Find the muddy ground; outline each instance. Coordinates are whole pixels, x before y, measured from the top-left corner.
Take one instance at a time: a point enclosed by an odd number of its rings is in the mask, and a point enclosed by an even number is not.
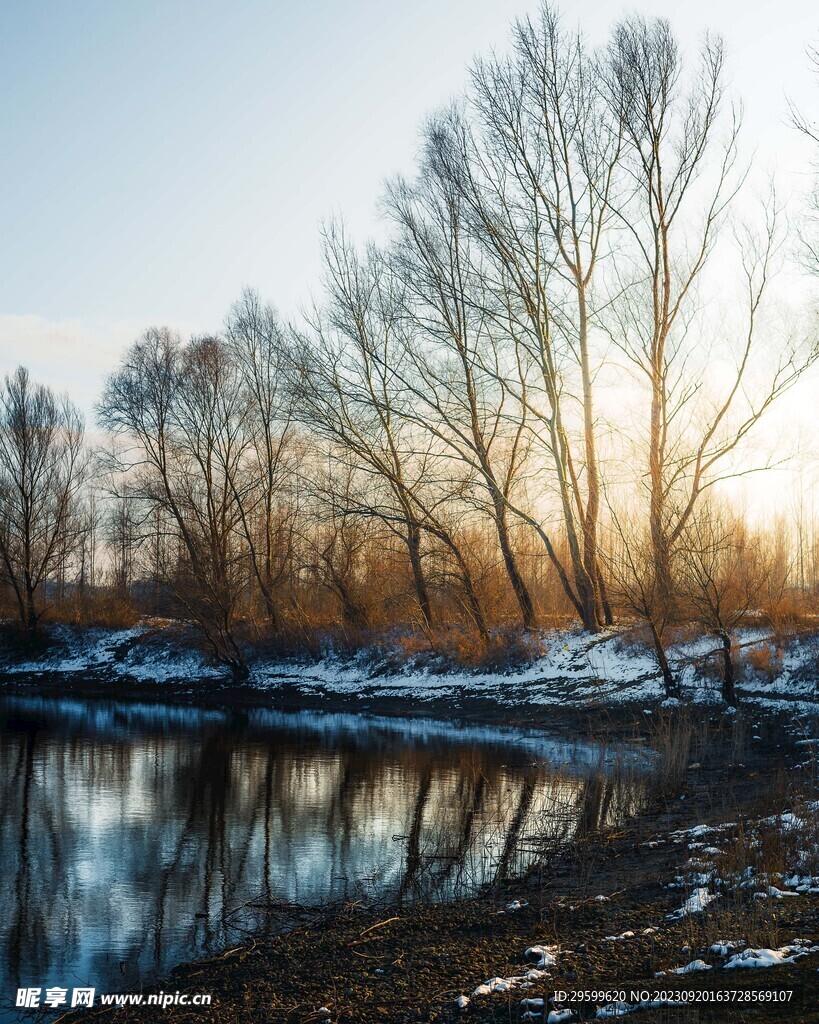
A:
[[[145,990],[213,993],[214,1004],[208,1008],[88,1010],[83,1019],[129,1021],[288,1022],[306,1024],[400,1024],[419,1021],[509,1022],[546,1020],[552,993],[597,990],[597,998],[571,1003],[580,1019],[594,1019],[597,1009],[620,991],[632,1002],[631,990],[668,995],[670,989],[710,993],[740,992],[734,1003],[693,995],[688,1006],[642,1009],[627,1018],[652,1024],[780,1020],[798,1023],[819,1021],[819,950],[798,958],[794,964],[764,969],[721,970],[727,958],[709,950],[718,939],[746,939],[753,946],[781,947],[800,938],[819,945],[819,893],[765,900],[723,895],[700,913],[669,920],[691,891],[691,887],[666,888],[698,851],[673,832],[702,824],[739,823],[721,839],[726,858],[748,821],[784,808],[793,794],[815,791],[815,769],[788,720],[768,720],[755,730],[756,716],[740,716],[736,725],[700,723],[714,734],[696,744],[697,761],[676,784],[659,783],[651,809],[638,820],[573,845],[526,879],[508,882],[471,899],[447,905],[345,905],[323,911],[303,911],[291,931],[238,942],[219,957],[178,967],[168,979]],[[475,988],[492,978],[521,977],[537,963],[537,956],[526,958],[525,951],[534,945],[559,947],[555,964],[544,976],[502,992],[474,997]],[[701,958],[713,969],[684,976],[661,973]],[[606,715],[588,728],[626,729]],[[543,1016],[523,1017],[540,1011],[538,1004],[521,1005],[523,999],[547,1001]],[[747,737],[737,745],[736,729],[746,729]],[[471,998],[464,1008],[456,1004],[462,994]],[[749,990],[759,990],[760,1000],[748,999]],[[526,905],[506,910],[513,900]]]

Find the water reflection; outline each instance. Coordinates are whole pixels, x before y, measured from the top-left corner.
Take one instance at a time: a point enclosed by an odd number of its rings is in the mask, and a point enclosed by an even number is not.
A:
[[[0,701],[0,972],[5,1005],[22,985],[93,985],[106,991],[125,991],[179,961],[210,952],[271,917],[246,904],[275,900],[306,904],[371,895],[447,898],[501,875],[512,875],[542,856],[546,848],[629,813],[641,793],[630,767],[609,756],[606,774],[594,770],[603,755],[593,746],[568,744],[510,730],[459,727],[448,723],[378,719],[357,716],[253,711],[245,714],[106,702],[9,698]]]

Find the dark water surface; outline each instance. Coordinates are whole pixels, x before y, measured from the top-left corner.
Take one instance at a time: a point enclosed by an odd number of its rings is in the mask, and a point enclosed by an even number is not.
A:
[[[237,713],[146,704],[4,697],[0,707],[0,1005],[13,1006],[17,987],[90,986],[109,992],[133,991],[181,961],[213,953],[266,923],[281,926],[281,919],[246,904],[273,900],[315,905],[341,898],[405,897],[452,898],[502,874],[511,875],[541,858],[545,844],[562,841],[633,811],[641,788],[632,769],[590,744],[573,744],[522,731],[433,721],[257,710]],[[0,1010],[0,1020],[16,1019],[17,1011]]]

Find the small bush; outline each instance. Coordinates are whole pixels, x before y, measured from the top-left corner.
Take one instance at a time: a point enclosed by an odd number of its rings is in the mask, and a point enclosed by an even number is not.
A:
[[[745,660],[751,673],[761,677],[768,682],[773,682],[781,672],[782,664],[782,653],[780,649],[769,643],[765,643],[749,650],[745,656]]]

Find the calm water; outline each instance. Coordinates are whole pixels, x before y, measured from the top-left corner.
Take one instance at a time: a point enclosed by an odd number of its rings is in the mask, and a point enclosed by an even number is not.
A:
[[[313,905],[344,897],[450,898],[500,874],[513,874],[542,855],[543,844],[562,840],[631,811],[639,789],[630,770],[595,771],[602,754],[591,745],[576,746],[513,730],[346,715],[252,711],[239,714],[142,704],[6,697],[0,701],[0,999],[8,1008],[19,986],[92,985],[103,991],[130,991],[181,961],[210,953],[263,925],[280,928],[282,919],[258,908],[271,900]]]

